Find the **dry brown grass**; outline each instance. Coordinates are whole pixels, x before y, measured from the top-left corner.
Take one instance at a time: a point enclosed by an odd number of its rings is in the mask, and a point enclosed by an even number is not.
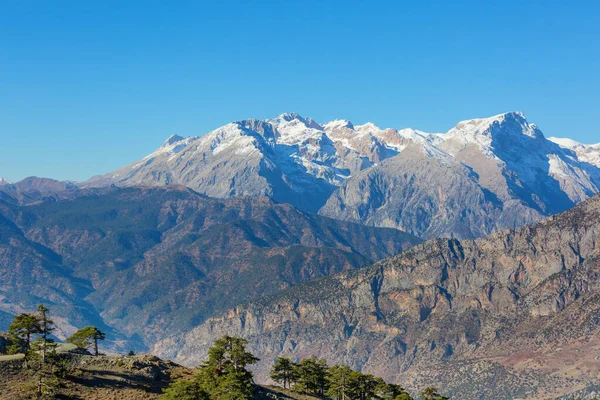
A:
[[[193,370],[168,362],[163,361],[155,357],[142,355],[130,357],[120,356],[97,357],[83,356],[72,358],[73,365],[67,377],[61,380],[56,390],[53,398],[60,399],[87,400],[145,400],[158,399],[163,390],[172,380],[181,378],[193,374]],[[15,400],[36,399],[36,387],[33,378],[23,369],[20,361],[0,362],[0,400]]]

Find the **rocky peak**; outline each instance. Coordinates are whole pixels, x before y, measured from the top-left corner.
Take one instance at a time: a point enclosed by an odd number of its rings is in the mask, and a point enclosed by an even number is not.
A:
[[[270,140],[274,141],[277,136],[277,132],[273,125],[266,121],[254,119],[250,119],[237,122],[236,123],[241,130],[242,130],[244,134],[254,136],[257,134],[266,140]]]
[[[267,121],[270,123],[279,128],[280,126],[287,125],[302,125],[307,128],[322,130],[321,126],[311,118],[305,118],[301,116],[297,113],[283,113],[277,117]]]
[[[381,131],[381,130],[378,126],[371,122],[368,122],[362,125],[358,125],[354,126],[354,130],[359,133],[375,135],[377,133]]]
[[[531,148],[538,148],[547,144],[541,131],[533,124],[529,123],[522,112],[509,112],[490,117],[462,121],[444,135],[438,135],[445,143],[441,146],[453,155],[471,144],[480,148],[482,152],[491,158],[500,158],[495,150],[499,147],[512,148],[516,151],[526,151]]]
[[[185,138],[181,136],[176,134],[171,134],[173,135],[169,136],[163,144],[162,147],[167,147],[172,145],[177,142],[179,142],[185,140]]]
[[[466,140],[480,136],[492,139],[497,136],[513,136],[524,135],[538,139],[542,139],[543,135],[539,129],[533,124],[529,124],[522,112],[509,112],[486,118],[481,118],[462,121],[458,123],[455,127],[446,134],[450,137],[462,137]]]
[[[346,120],[333,120],[323,125],[324,128],[326,132],[328,132],[341,129],[348,129],[353,130],[354,126],[350,121]]]

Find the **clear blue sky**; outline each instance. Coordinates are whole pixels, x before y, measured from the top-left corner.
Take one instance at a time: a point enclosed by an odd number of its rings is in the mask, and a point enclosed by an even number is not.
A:
[[[0,175],[14,181],[30,175],[79,180],[123,166],[153,151],[172,133],[197,136],[235,119],[272,117],[291,110],[323,122],[338,117],[358,123],[372,121],[381,127],[412,127],[427,131],[446,131],[459,120],[490,115],[520,109],[549,136],[568,136],[583,142],[600,142],[600,6],[598,1],[396,1],[392,2],[342,1],[23,1],[0,0]]]

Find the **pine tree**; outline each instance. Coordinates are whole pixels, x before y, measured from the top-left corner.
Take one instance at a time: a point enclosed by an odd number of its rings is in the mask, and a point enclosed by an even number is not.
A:
[[[251,372],[239,370],[235,370],[221,376],[216,387],[211,392],[211,398],[221,400],[233,400],[252,399],[254,392],[254,387]]]
[[[358,372],[353,371],[351,375],[352,389],[356,399],[361,400],[367,400],[372,398],[375,396],[375,392],[379,382],[373,375],[365,374]]]
[[[202,366],[213,370],[218,375],[232,371],[239,371],[244,370],[247,365],[253,364],[260,360],[246,350],[247,340],[228,336],[223,336],[215,342],[209,350],[208,359]]]
[[[327,376],[328,385],[327,396],[331,397],[337,400],[346,400],[351,398],[352,392],[352,371],[348,365],[334,365],[333,367],[329,368]]]
[[[27,313],[23,313],[14,317],[12,324],[8,327],[8,332],[10,340],[19,347],[21,351],[25,353],[31,349],[32,335],[33,335],[38,333],[40,328],[37,316]]]
[[[291,383],[297,379],[297,367],[295,363],[291,361],[291,359],[283,357],[278,357],[275,362],[270,372],[270,377],[276,382],[283,384],[284,389],[291,387]]]
[[[439,394],[438,390],[434,388],[429,387],[425,389],[424,389],[421,394],[421,399],[424,400],[446,400],[450,398]]]
[[[208,400],[210,399],[209,395],[200,388],[198,382],[194,381],[182,380],[178,380],[170,385],[164,392],[161,398],[165,400]]]
[[[35,383],[37,396],[41,398],[44,396],[50,396],[54,395],[60,383],[57,372],[57,366],[55,353],[50,350],[42,359],[41,349],[37,351],[30,351],[29,353],[30,364],[27,372],[33,379]]]
[[[74,344],[79,348],[86,349],[93,345],[94,353],[97,357],[99,355],[98,348],[98,340],[105,340],[105,333],[93,326],[89,326],[76,331],[73,335],[67,339],[67,342]]]
[[[39,340],[39,349],[42,359],[42,363],[44,363],[46,358],[46,354],[49,347],[54,346],[54,341],[48,337],[55,329],[54,322],[48,316],[50,310],[41,303],[38,307],[38,313],[37,318],[39,322],[38,327],[38,332],[41,336]]]
[[[328,367],[326,361],[323,359],[318,359],[314,356],[310,358],[301,360],[296,369],[298,376],[297,382],[295,386],[301,392],[323,395],[326,390],[327,380],[327,371]]]
[[[378,385],[376,390],[379,397],[384,400],[413,400],[413,399],[404,388],[399,385],[395,384],[388,384],[380,378],[377,378],[378,382]]]
[[[164,392],[162,399],[176,399],[176,393],[184,393],[187,397],[182,398],[191,400],[208,398],[222,400],[243,400],[253,398],[254,388],[252,373],[246,369],[247,365],[254,364],[259,359],[246,350],[247,340],[228,336],[224,336],[215,342],[209,350],[208,359],[202,364],[193,384],[176,382],[172,384]]]

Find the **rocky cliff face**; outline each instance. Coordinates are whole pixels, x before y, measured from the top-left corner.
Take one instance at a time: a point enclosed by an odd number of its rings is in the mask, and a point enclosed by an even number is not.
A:
[[[378,226],[401,228],[423,238],[444,237],[473,238],[488,234],[497,229],[519,226],[567,209],[597,192],[600,186],[600,166],[591,161],[588,153],[560,146],[546,139],[536,126],[529,123],[521,113],[505,113],[493,117],[463,121],[445,134],[429,134],[411,129],[381,129],[371,123],[355,125],[348,121],[338,120],[321,125],[311,119],[294,114],[284,114],[270,120],[248,120],[231,123],[200,137],[171,137],[155,152],[128,166],[85,182],[82,187],[95,187],[116,184],[120,186],[181,184],[212,197],[264,196],[331,217]],[[449,187],[448,182],[460,182],[460,189]],[[466,204],[458,210],[452,207],[457,204]]]
[[[447,239],[431,240],[369,267],[339,274],[284,291],[272,297],[235,308],[202,324],[186,335],[162,341],[153,350],[191,365],[200,362],[213,338],[225,333],[245,337],[261,360],[256,372],[260,381],[267,380],[267,370],[276,356],[306,357],[312,354],[396,381],[413,388],[433,384],[454,391],[466,399],[498,399],[554,397],[598,382],[600,340],[595,335],[600,325],[600,197],[596,196],[574,208],[531,227],[499,232],[483,239],[462,241]]]
[[[330,219],[298,210],[287,204],[278,204],[267,198],[235,198],[224,200],[210,199],[182,186],[163,188],[109,188],[102,192],[83,190],[75,199],[45,202],[24,207],[0,202],[0,310],[13,314],[31,309],[40,301],[48,302],[51,308],[61,309],[62,324],[72,326],[92,323],[107,327],[137,341],[150,344],[168,332],[181,332],[219,311],[265,294],[271,294],[298,283],[362,266],[391,255],[419,242],[414,236],[395,230],[369,227]]]
[[[507,198],[504,202],[492,191],[480,185],[477,181],[478,175],[469,167],[444,153],[437,151],[439,157],[433,158],[424,153],[425,148],[419,145],[410,145],[399,155],[387,160],[378,167],[363,171],[348,180],[330,197],[326,205],[320,210],[321,214],[344,220],[359,221],[368,225],[398,228],[428,238],[444,237],[471,238],[484,236],[500,228],[522,226],[540,220],[544,215],[542,211],[533,209],[522,202]]]

